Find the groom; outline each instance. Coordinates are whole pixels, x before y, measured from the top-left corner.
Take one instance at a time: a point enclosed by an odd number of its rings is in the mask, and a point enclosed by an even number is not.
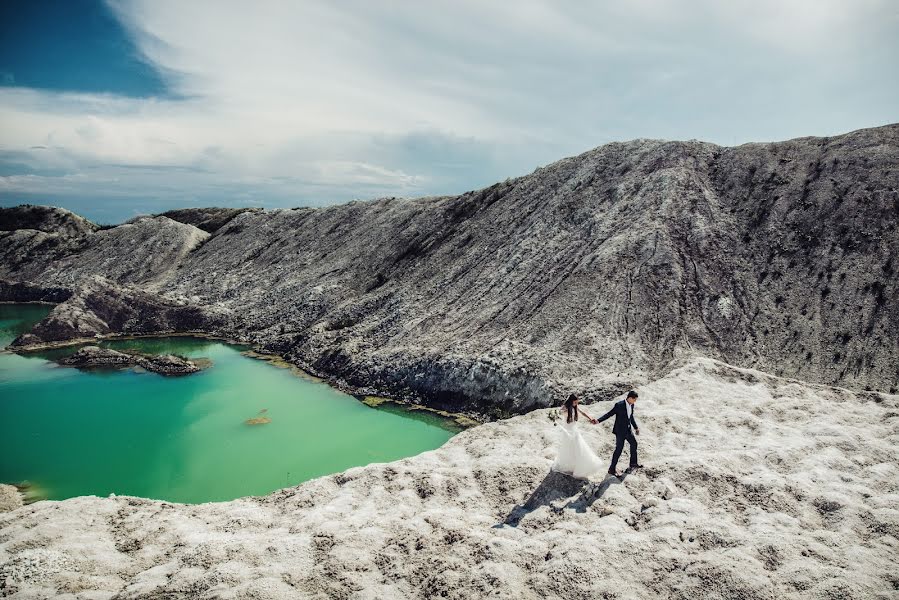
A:
[[[626,399],[615,403],[611,410],[593,422],[597,424],[615,415],[613,430],[616,437],[616,444],[608,473],[616,478],[622,476],[615,470],[624,446],[625,441],[629,441],[630,451],[630,465],[626,472],[642,467],[637,461],[637,443],[634,433],[639,434],[639,428],[633,416],[634,405],[638,397],[637,391],[628,391]]]

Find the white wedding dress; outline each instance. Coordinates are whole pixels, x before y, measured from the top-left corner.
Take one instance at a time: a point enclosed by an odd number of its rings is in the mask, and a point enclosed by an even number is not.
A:
[[[601,472],[605,465],[587,444],[578,430],[578,421],[567,423],[563,414],[560,430],[557,457],[552,466],[553,470],[568,474],[577,478],[586,479]]]

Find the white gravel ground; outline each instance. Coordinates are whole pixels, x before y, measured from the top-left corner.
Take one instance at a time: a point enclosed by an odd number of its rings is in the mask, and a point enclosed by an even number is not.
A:
[[[896,598],[899,593],[899,395],[861,394],[787,380],[705,359],[697,360],[642,388],[637,410],[643,470],[619,482],[582,482],[549,472],[557,433],[545,410],[467,430],[437,450],[397,462],[357,468],[262,497],[199,505],[182,505],[129,497],[82,497],[60,502],[41,501],[0,515],[0,594],[13,598],[481,598]],[[583,427],[588,439],[604,457],[611,454],[613,438],[609,424]],[[606,405],[586,408],[598,414]]]

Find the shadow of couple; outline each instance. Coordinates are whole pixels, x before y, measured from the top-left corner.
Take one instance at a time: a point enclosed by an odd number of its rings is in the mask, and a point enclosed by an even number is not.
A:
[[[527,515],[541,506],[547,505],[555,512],[560,513],[566,509],[572,509],[578,512],[584,512],[595,502],[602,497],[611,485],[621,484],[627,476],[627,472],[619,477],[608,475],[601,482],[597,482],[576,478],[570,475],[555,471],[549,471],[542,481],[523,504],[516,505],[502,521],[493,527],[497,528],[507,526],[517,527],[520,521]],[[567,503],[561,506],[552,504],[565,498],[569,499]]]

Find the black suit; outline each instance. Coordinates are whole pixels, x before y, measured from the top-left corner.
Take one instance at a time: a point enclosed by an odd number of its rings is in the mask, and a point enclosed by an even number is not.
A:
[[[601,422],[615,414],[615,421],[613,427],[613,431],[616,436],[616,444],[609,470],[610,473],[615,473],[616,466],[622,452],[625,441],[629,442],[630,448],[630,466],[634,466],[638,464],[637,457],[637,441],[631,429],[639,429],[632,412],[628,417],[628,408],[626,400],[621,400],[613,405],[612,409],[596,421]],[[631,412],[635,407],[635,405],[631,407]]]

